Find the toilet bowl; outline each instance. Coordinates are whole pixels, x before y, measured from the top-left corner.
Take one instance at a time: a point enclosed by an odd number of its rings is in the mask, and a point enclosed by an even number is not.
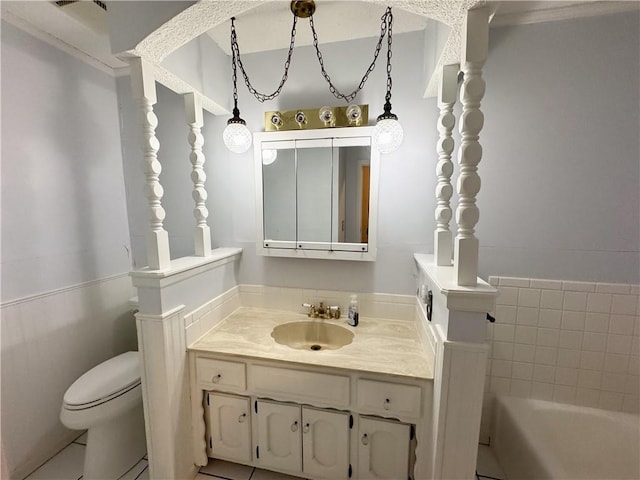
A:
[[[105,480],[118,479],[146,454],[146,446],[140,377],[139,352],[127,352],[108,360],[88,371],[75,381],[65,393],[60,415],[61,422],[70,429],[88,430],[83,476],[83,480]]]

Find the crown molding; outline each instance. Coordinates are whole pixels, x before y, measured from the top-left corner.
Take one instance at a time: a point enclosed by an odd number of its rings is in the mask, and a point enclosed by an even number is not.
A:
[[[600,16],[632,11],[640,9],[640,2],[628,1],[591,1],[578,4],[559,6],[554,7],[552,2],[547,2],[551,7],[532,11],[501,14],[498,7],[490,27],[512,26],[568,20],[580,18]]]
[[[64,41],[48,33],[41,30],[21,17],[3,8],[2,15],[2,20],[40,40],[66,53],[103,72],[115,77],[116,75],[114,68],[106,64],[100,60],[84,52]]]

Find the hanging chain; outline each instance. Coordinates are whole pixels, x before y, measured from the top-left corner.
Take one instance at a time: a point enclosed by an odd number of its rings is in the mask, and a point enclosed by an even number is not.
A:
[[[364,86],[375,67],[376,61],[380,52],[385,34],[389,31],[388,38],[387,69],[387,97],[390,97],[390,88],[391,80],[390,73],[391,67],[390,63],[391,51],[391,30],[393,18],[391,11],[391,7],[387,7],[387,9],[381,18],[381,29],[380,36],[377,42],[373,59],[358,86],[354,91],[347,95],[340,92],[332,82],[330,77],[325,69],[322,54],[319,49],[317,33],[314,26],[313,15],[309,16],[309,20],[313,36],[313,42],[320,65],[322,74],[329,85],[329,90],[336,98],[345,100],[348,103],[354,100],[357,95]]]
[[[387,60],[387,89],[385,97],[386,103],[390,103],[391,98],[392,82],[391,73],[392,65],[391,67],[392,49],[392,34],[393,16],[391,12],[391,8],[389,6],[386,13],[388,17],[387,21],[388,29],[388,33],[387,37],[388,41]]]
[[[237,75],[236,54],[233,44],[235,33],[234,22],[235,18],[231,18],[232,26],[231,44],[232,54],[232,72],[233,90],[234,108],[233,112],[234,116],[239,116],[238,102],[237,79]]]
[[[388,39],[387,62],[387,90],[385,98],[387,103],[390,103],[392,81],[391,77],[392,31],[393,18],[391,7],[387,8],[381,19],[380,35],[375,48],[373,59],[362,78],[357,88],[349,94],[343,94],[334,85],[324,66],[323,56],[319,48],[318,38],[313,19],[313,15],[309,16],[309,21],[313,36],[313,42],[320,65],[322,74],[329,85],[329,91],[337,98],[351,103],[364,86],[375,67],[385,35]],[[231,18],[231,47],[232,53],[234,113],[237,108],[238,97],[237,90],[237,66],[241,70],[246,86],[258,101],[263,102],[277,98],[288,78],[288,74],[295,43],[297,16],[294,15],[289,48],[285,63],[283,76],[277,89],[272,94],[264,94],[257,91],[251,83],[242,62],[240,54],[235,26],[235,18]]]
[[[277,89],[272,94],[264,94],[257,91],[252,85],[246,72],[240,57],[240,54],[235,27],[234,18],[231,19],[231,46],[233,54],[234,70],[234,101],[237,101],[236,74],[236,62],[239,67],[243,75],[245,83],[248,89],[255,97],[260,102],[264,102],[276,98],[280,93],[284,85],[288,78],[288,73],[294,48],[296,32],[297,16],[294,15],[289,50],[285,63],[283,76]]]

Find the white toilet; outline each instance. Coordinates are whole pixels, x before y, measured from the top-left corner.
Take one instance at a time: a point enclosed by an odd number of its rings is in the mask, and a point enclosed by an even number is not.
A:
[[[60,415],[61,422],[70,429],[88,430],[83,476],[83,480],[110,480],[119,478],[145,455],[146,451],[145,429],[142,402],[139,353],[132,351],[117,356],[98,365],[84,374],[73,383],[65,393]]]

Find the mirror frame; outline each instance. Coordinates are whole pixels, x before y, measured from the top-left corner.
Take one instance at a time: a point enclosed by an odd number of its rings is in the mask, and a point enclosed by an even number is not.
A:
[[[254,154],[256,198],[257,254],[262,256],[300,258],[342,260],[369,261],[375,261],[377,252],[378,202],[378,197],[380,166],[380,154],[371,144],[371,138],[374,127],[366,126],[364,127],[351,127],[254,133]],[[264,234],[263,182],[262,156],[263,144],[267,142],[281,142],[301,140],[315,140],[322,139],[339,140],[335,143],[345,143],[345,139],[355,139],[359,142],[367,142],[370,147],[369,223],[368,238],[368,243],[341,243],[341,250],[332,250],[332,242],[302,242],[296,245],[296,241],[265,241]]]

